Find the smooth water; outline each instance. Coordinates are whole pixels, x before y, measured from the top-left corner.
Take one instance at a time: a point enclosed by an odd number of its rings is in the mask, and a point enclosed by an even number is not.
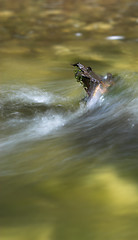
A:
[[[138,240],[138,103],[137,40],[137,25],[138,21],[137,10],[137,1],[98,0],[56,1],[33,0],[19,1],[0,1],[0,124],[0,239],[5,240],[28,240],[32,239],[41,240],[102,240]],[[116,75],[114,84],[105,95],[97,93],[91,101],[86,104],[82,100],[86,93],[76,81],[71,63],[77,62],[92,66],[97,73],[104,74],[109,71]]]

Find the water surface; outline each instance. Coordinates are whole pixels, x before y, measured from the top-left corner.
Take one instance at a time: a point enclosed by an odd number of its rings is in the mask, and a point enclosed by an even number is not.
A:
[[[78,240],[103,239],[134,240],[138,239],[138,159],[138,107],[137,39],[137,1],[102,1],[98,0],[92,1],[38,1],[30,0],[23,1],[0,1],[0,86],[0,218],[0,231],[3,240],[20,239],[52,240],[65,239]],[[106,94],[102,95],[98,93],[89,103],[85,104],[81,100],[85,95],[84,91],[74,78],[74,74],[71,64],[77,61],[93,67],[96,72],[102,74],[110,72],[116,75],[114,84]]]

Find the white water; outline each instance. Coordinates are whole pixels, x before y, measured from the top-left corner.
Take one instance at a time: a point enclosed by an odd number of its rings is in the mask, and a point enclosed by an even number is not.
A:
[[[119,94],[105,95],[105,96],[98,92],[96,94],[87,104],[81,103],[74,109],[70,108],[70,101],[68,96],[66,97],[37,88],[26,86],[25,87],[19,86],[10,86],[12,87],[2,86],[0,92],[0,120],[1,124],[0,151],[1,156],[12,154],[12,152],[24,151],[25,148],[34,143],[41,140],[59,137],[67,139],[74,139],[76,143],[76,147],[80,145],[81,139],[87,138],[86,143],[87,147],[83,154],[87,156],[94,149],[90,146],[96,146],[96,143],[100,144],[103,148],[112,147],[118,140],[122,145],[126,141],[132,138],[136,139],[135,134],[137,132],[138,116],[138,112],[137,108],[138,104],[138,98],[132,94],[132,97],[131,95],[133,88],[124,88]],[[134,143],[134,150],[135,148],[136,142]],[[95,151],[97,152],[101,150],[101,149]],[[118,87],[120,87],[121,81]],[[108,142],[105,144],[105,140]]]
[[[83,103],[80,107],[80,109],[75,112],[71,112],[71,110],[65,109],[65,105],[68,99],[58,95],[35,88],[18,86],[10,86],[12,87],[7,89],[5,86],[1,89],[0,96],[1,94],[0,103],[1,115],[4,120],[1,123],[1,133],[3,133],[0,140],[0,148],[2,154],[12,150],[17,145],[21,143],[26,142],[38,140],[51,134],[56,134],[56,130],[60,129],[62,127],[72,119],[82,114],[85,109]],[[29,106],[29,115],[33,110],[32,116],[28,116],[28,112],[26,115],[26,110]],[[46,109],[41,110],[41,106]]]

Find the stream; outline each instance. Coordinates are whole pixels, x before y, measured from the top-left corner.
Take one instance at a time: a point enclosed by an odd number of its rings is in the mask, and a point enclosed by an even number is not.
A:
[[[98,0],[72,1],[27,0],[23,1],[0,1],[0,52],[1,58],[0,63],[0,234],[2,240],[82,240],[117,240],[138,240],[138,103],[137,40],[137,1]],[[74,76],[74,70],[71,63],[80,62],[87,66],[92,66],[95,72],[103,75],[110,71],[116,76],[114,85],[104,94],[98,93],[87,103],[82,100],[86,95],[84,89],[76,80]]]

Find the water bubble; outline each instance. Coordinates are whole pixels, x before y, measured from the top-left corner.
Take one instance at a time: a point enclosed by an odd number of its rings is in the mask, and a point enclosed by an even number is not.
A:
[[[81,37],[82,35],[82,33],[78,32],[74,34],[76,35],[74,36]]]
[[[122,40],[126,37],[122,36],[118,36],[114,35],[116,36],[109,36],[105,38],[108,40]]]

